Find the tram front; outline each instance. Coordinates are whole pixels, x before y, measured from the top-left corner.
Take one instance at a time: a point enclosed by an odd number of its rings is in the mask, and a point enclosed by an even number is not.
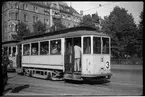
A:
[[[111,75],[110,60],[111,55],[110,46],[110,37],[106,36],[95,36],[91,35],[93,36],[84,36],[83,39],[83,45],[82,45],[83,47],[82,52],[83,50],[82,59],[82,76],[83,78],[87,78],[102,79],[100,78],[110,79],[110,78],[112,74]]]

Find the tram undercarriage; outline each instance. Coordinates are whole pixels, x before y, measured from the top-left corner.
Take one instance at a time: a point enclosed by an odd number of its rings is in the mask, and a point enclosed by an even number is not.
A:
[[[55,70],[45,69],[31,68],[29,68],[25,67],[24,69],[23,67],[24,75],[25,75],[29,77],[35,77],[44,79],[55,80],[63,80],[63,71],[59,70]]]

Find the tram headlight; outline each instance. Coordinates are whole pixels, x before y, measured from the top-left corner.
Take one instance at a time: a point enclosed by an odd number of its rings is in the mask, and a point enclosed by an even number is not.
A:
[[[106,68],[109,69],[110,65],[109,66],[109,61],[107,61],[106,64]]]

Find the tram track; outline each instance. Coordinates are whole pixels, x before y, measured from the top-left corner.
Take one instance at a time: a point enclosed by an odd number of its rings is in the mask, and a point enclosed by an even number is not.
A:
[[[8,83],[7,88],[11,87],[13,89],[16,87],[22,86],[27,84],[29,87],[22,90],[18,93],[14,93],[17,94],[24,94],[28,92],[28,94],[57,94],[64,95],[62,94],[68,95],[66,94],[73,95],[109,95],[141,95],[143,90],[142,89],[143,86],[142,86],[140,82],[137,84],[136,84],[129,82],[133,79],[128,80],[124,79],[123,78],[121,74],[116,74],[119,76],[115,76],[115,75],[111,78],[109,83],[99,84],[101,83],[94,83],[92,84],[84,82],[73,82],[57,81],[53,81],[41,79],[30,77],[19,75],[18,75],[15,73],[10,73],[7,75],[11,78],[8,81],[9,85]],[[6,94],[10,95],[12,90],[7,93]]]

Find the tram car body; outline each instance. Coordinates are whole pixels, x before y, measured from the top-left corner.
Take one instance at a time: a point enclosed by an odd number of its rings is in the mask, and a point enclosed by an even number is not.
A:
[[[10,62],[8,66],[7,65],[7,70],[10,71],[15,71],[17,67],[17,58],[18,52],[17,53],[18,49],[17,43],[20,41],[6,41],[8,42],[4,42],[2,43],[2,47],[4,50],[4,55],[5,53],[8,57]]]
[[[24,40],[20,42],[22,50],[22,58],[21,62],[24,73],[28,76],[39,77],[47,79],[58,80],[58,79],[73,80],[95,79],[104,78],[110,78],[112,74],[111,73],[110,68],[111,70],[110,59],[110,54],[111,56],[110,47],[110,37],[105,34],[98,32],[94,29],[89,27],[73,27],[75,28],[70,28],[58,31],[48,33],[44,35],[32,37],[25,38]],[[77,43],[81,48],[80,71],[74,71],[75,57],[74,47]]]

